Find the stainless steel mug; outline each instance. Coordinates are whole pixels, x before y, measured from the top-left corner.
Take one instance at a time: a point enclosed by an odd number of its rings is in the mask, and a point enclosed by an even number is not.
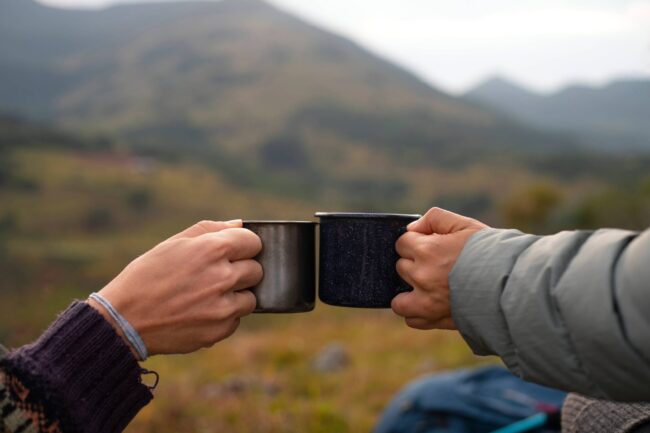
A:
[[[306,312],[314,309],[316,288],[316,268],[315,231],[316,223],[304,221],[252,221],[244,221],[244,228],[251,230],[261,238],[263,246],[261,252],[255,259],[261,263],[264,273],[262,281],[252,290],[257,299],[256,313],[283,313]]]
[[[399,257],[395,249],[396,240],[406,231],[406,225],[418,219],[420,215],[389,214],[381,213],[330,213],[320,212],[315,215],[320,218],[319,298],[327,304],[340,306],[372,308],[389,308],[393,298],[400,293],[413,289],[397,275],[396,264]]]

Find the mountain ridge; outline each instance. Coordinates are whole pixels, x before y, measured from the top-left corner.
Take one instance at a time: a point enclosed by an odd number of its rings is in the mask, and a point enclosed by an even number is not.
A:
[[[576,134],[584,141],[596,146],[609,150],[650,151],[650,126],[647,121],[650,116],[650,78],[633,77],[613,80],[601,85],[571,84],[548,94],[537,93],[503,78],[493,79],[482,82],[465,94],[465,98],[498,110],[518,120],[533,126]]]
[[[20,112],[81,133],[105,135],[132,151],[169,159],[201,161],[240,182],[254,182],[256,187],[326,196],[358,193],[363,197],[399,199],[415,189],[416,179],[431,176],[430,172],[490,161],[500,164],[528,155],[578,151],[580,146],[569,137],[522,126],[493,110],[445,93],[425,83],[415,75],[369,51],[353,41],[306,22],[271,5],[257,0],[226,0],[221,2],[121,5],[102,10],[80,11],[45,8],[41,19],[37,14],[12,14],[5,2],[0,9],[0,109]]]

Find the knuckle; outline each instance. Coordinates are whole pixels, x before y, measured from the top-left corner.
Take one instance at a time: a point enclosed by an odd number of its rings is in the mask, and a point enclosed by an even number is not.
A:
[[[217,322],[222,322],[231,320],[240,316],[240,312],[242,308],[238,298],[239,297],[235,297],[235,294],[230,294],[226,297],[222,298],[219,307],[215,312],[217,320]]]
[[[396,269],[399,275],[402,276],[409,276],[408,265],[407,259],[398,259],[397,263],[396,264]]]
[[[230,336],[235,333],[235,332],[238,328],[240,324],[240,319],[238,318],[234,318],[230,324],[230,326],[226,333],[226,335],[222,337],[222,339]]]
[[[411,232],[407,232],[407,233],[402,234],[397,240],[395,244],[396,249],[399,250],[403,248],[408,245],[408,237],[407,235]]]
[[[192,250],[192,257],[205,262],[210,260],[212,256],[213,252],[214,244],[208,239],[199,237],[197,238],[188,238],[180,239],[176,242],[183,242],[178,246],[183,246],[183,244],[187,246],[187,248]]]
[[[432,297],[428,296],[424,296],[421,300],[421,305],[424,310],[429,313],[429,316],[433,315],[437,310],[437,306],[436,302]]]
[[[255,284],[258,284],[263,279],[264,275],[264,271],[263,267],[260,262],[255,261],[253,267],[253,273],[255,278]]]
[[[164,242],[160,244],[156,249],[183,249],[190,248],[196,244],[195,240],[191,238],[177,238],[179,239],[169,240]]]
[[[244,306],[243,311],[244,315],[247,315],[253,313],[257,306],[257,300],[254,294],[250,291],[246,291],[242,292],[245,297],[244,300]]]
[[[194,227],[199,231],[203,233],[208,233],[217,231],[223,228],[223,223],[221,222],[210,220],[202,220],[197,222]]]
[[[220,285],[224,290],[228,290],[232,288],[238,281],[238,277],[237,273],[232,265],[229,263],[223,265],[219,267],[217,274],[217,278],[220,283]]]
[[[228,236],[222,235],[217,238],[218,242],[211,242],[215,255],[219,257],[223,257],[227,256],[234,246],[234,242],[232,238]]]
[[[427,329],[429,328],[425,322],[422,319],[418,318],[408,318],[404,320],[408,326],[414,329],[423,330]]]
[[[395,313],[401,316],[403,316],[408,302],[407,298],[404,296],[399,296],[399,295],[394,298],[393,299],[391,303],[391,307]]]
[[[425,268],[419,267],[412,272],[411,277],[418,287],[422,287],[427,286],[431,278],[428,271]]]
[[[428,255],[431,249],[432,244],[431,241],[426,238],[421,238],[420,240],[414,243],[413,248],[414,253],[418,256],[423,256]]]
[[[472,218],[470,218],[470,226],[475,229],[479,229],[478,230],[488,227],[487,225],[480,221],[476,219]]]
[[[194,225],[195,228],[206,229],[206,230],[214,224],[213,221],[207,220],[201,220]]]
[[[441,214],[443,211],[441,208],[437,207],[432,207],[426,212],[425,217],[429,219],[434,219],[441,215]]]
[[[238,303],[234,302],[230,302],[227,307],[225,307],[226,318],[229,319],[234,319],[238,317],[239,317],[240,313],[241,307]]]
[[[210,320],[215,323],[219,323],[227,319],[230,315],[230,311],[225,305],[221,304],[212,311],[211,315]]]
[[[395,246],[396,250],[399,251],[403,250],[411,246],[412,245],[414,240],[415,240],[416,234],[412,232],[406,232],[397,239]]]
[[[256,255],[262,251],[263,245],[261,238],[256,234],[253,232],[249,230],[245,230],[245,231],[255,245],[254,251],[254,255]]]
[[[218,340],[215,336],[213,331],[205,331],[199,334],[198,343],[201,347],[205,348],[209,348],[213,346]]]

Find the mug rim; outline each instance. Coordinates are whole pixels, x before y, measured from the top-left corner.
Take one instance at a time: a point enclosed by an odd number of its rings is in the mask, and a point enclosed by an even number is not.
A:
[[[309,224],[314,225],[318,223],[313,221],[297,220],[243,220],[242,224],[279,224],[277,225],[284,224]]]
[[[349,218],[370,219],[374,218],[383,219],[397,218],[404,219],[417,219],[421,218],[421,215],[417,214],[384,213],[356,212],[316,212],[315,216],[319,218]]]

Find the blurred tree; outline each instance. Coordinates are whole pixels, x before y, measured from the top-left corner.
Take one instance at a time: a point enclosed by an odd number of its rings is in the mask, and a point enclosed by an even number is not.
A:
[[[83,227],[90,231],[101,231],[110,228],[114,225],[114,217],[112,212],[110,208],[104,207],[94,207],[87,212],[83,218]]]
[[[9,180],[9,185],[13,188],[21,191],[27,193],[33,193],[37,192],[41,190],[41,186],[37,180],[22,176],[15,176]]]
[[[153,193],[148,189],[143,187],[134,189],[128,192],[125,199],[127,206],[131,209],[135,211],[142,211],[150,207],[153,201]]]
[[[301,139],[295,136],[279,136],[271,139],[264,143],[261,149],[260,154],[263,163],[265,167],[273,169],[282,169],[303,170],[308,167],[309,163],[308,157],[306,153]]]
[[[11,232],[16,229],[17,225],[17,220],[15,214],[9,211],[0,216],[0,261],[3,261],[7,254],[7,240]]]
[[[502,211],[505,222],[509,227],[514,227],[527,232],[538,233],[546,233],[551,229],[550,218],[552,214],[558,207],[561,203],[563,199],[562,191],[557,187],[548,183],[537,183],[526,187],[508,198],[502,205]]]
[[[0,187],[2,187],[10,182],[12,178],[12,174],[13,168],[11,163],[10,154],[6,149],[0,148]]]
[[[454,212],[480,219],[492,208],[493,204],[491,195],[486,190],[462,194],[444,194],[436,197],[431,206],[436,206],[453,211]]]
[[[647,228],[650,224],[650,179],[642,182],[636,187],[628,189],[608,188],[587,197],[578,204],[573,213],[573,223],[576,228],[591,229],[606,227],[612,227],[639,230]]]

